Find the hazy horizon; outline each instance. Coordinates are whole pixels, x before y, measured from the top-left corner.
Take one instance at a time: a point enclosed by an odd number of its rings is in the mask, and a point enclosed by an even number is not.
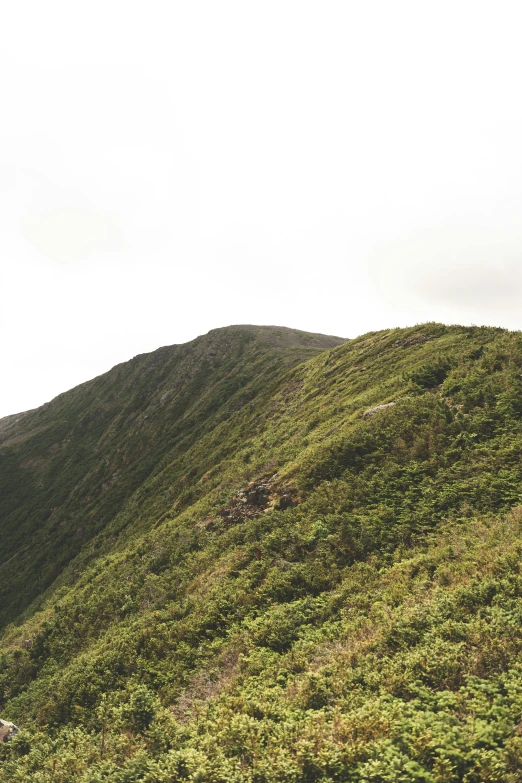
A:
[[[517,99],[522,57],[518,41],[519,9],[515,3],[442,2],[432,6],[413,2],[323,3],[267,2],[260,6],[235,2],[151,3],[146,9],[116,0],[95,1],[84,7],[58,0],[21,2],[2,11],[0,61],[5,77],[0,154],[0,268],[3,383],[0,392],[0,417],[30,409],[138,354],[195,338],[211,329],[235,323],[274,324],[351,338],[368,331],[433,321],[521,328],[522,264],[522,107]]]

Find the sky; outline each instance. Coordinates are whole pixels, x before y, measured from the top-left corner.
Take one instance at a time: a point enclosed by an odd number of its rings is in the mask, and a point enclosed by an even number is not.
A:
[[[0,363],[0,417],[32,408],[123,361],[163,345],[184,342],[217,327],[238,323],[273,324],[350,337],[372,330],[432,321],[522,328],[522,104],[520,96],[522,10],[517,2],[368,0],[158,1],[91,0],[87,2],[18,0],[0,9]]]

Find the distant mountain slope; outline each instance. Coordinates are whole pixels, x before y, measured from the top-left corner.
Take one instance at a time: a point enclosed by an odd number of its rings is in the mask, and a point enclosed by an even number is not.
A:
[[[184,457],[196,441],[257,398],[269,394],[274,384],[291,367],[343,341],[339,339],[280,327],[236,326],[212,331],[187,344],[162,348],[150,354],[142,355],[62,395],[37,410],[0,420],[0,515],[2,534],[0,553],[0,620],[13,619],[59,575],[64,565],[121,510],[143,481],[176,459],[184,471],[195,471],[195,465],[185,465]],[[186,485],[179,482],[176,492],[181,493]],[[220,450],[217,442],[210,450]]]
[[[381,331],[347,341],[273,328],[233,327],[137,359],[0,428],[0,502],[7,549],[2,548],[2,610],[12,624],[4,627],[0,652],[0,715],[23,729],[12,742],[0,746],[0,780],[99,783],[195,781],[250,783],[377,781],[507,781],[522,781],[522,511],[522,334],[498,329],[427,324],[413,328]]]

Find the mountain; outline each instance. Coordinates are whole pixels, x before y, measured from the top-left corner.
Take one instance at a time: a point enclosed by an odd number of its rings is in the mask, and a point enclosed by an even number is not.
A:
[[[22,730],[0,746],[0,782],[191,781],[269,783],[288,781],[522,781],[522,335],[495,328],[427,325],[376,332],[348,341],[276,327],[239,326],[216,330],[191,342],[140,356],[30,412],[0,420],[0,716]]]
[[[2,522],[2,543],[0,557],[0,622],[14,619],[60,575],[63,569],[100,531],[113,536],[123,525],[127,536],[136,526],[144,494],[137,493],[147,481],[167,470],[168,476],[164,476],[166,500],[156,499],[167,510],[188,503],[194,483],[223,460],[254,424],[247,416],[270,393],[287,369],[325,349],[343,343],[341,339],[283,328],[238,326],[213,331],[185,345],[164,348],[138,357],[30,412],[0,420],[0,518]],[[133,509],[116,528],[109,525],[133,498]],[[105,546],[103,539],[97,539],[96,546]]]

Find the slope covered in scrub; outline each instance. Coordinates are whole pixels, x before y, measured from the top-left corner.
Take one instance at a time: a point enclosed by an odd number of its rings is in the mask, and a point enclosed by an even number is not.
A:
[[[498,329],[429,325],[373,333],[349,342],[285,330],[245,327],[220,330],[192,343],[141,357],[0,428],[1,512],[8,548],[2,551],[2,607],[4,614],[0,668],[1,715],[24,729],[0,750],[0,781],[252,781],[518,781],[522,779],[522,581],[520,572],[522,469],[522,335]]]
[[[220,460],[223,452],[233,447],[233,440],[223,444],[213,433],[228,420],[268,394],[288,368],[343,340],[284,328],[239,326],[215,330],[189,343],[162,348],[114,368],[109,372],[62,395],[37,410],[0,420],[0,518],[2,522],[2,544],[0,552],[0,621],[14,619],[29,602],[40,595],[60,574],[64,566],[125,507],[145,481],[168,466],[172,477],[168,509],[174,500],[188,491],[192,480]],[[192,449],[207,434],[207,451],[196,460]]]

